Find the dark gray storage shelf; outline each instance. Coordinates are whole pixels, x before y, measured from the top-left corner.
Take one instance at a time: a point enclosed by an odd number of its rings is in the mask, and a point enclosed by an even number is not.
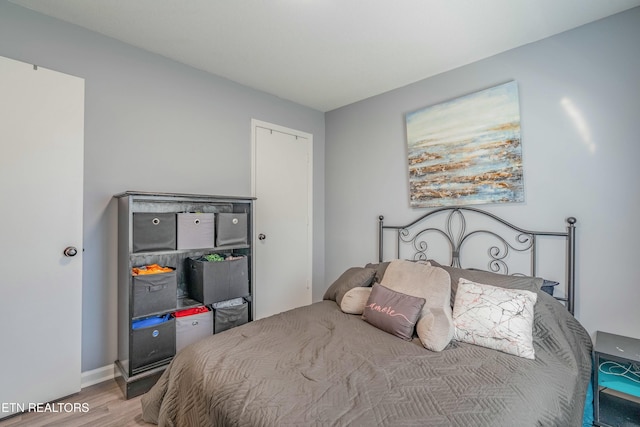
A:
[[[249,293],[245,299],[248,309],[248,321],[252,320],[252,233],[253,197],[217,196],[192,194],[135,192],[128,191],[114,196],[118,204],[118,359],[115,364],[119,374],[117,381],[127,399],[143,394],[153,386],[175,354],[175,347],[168,347],[168,343],[175,344],[175,328],[159,326],[147,328],[151,332],[157,332],[151,338],[143,332],[137,332],[132,329],[132,322],[152,317],[166,315],[176,311],[204,305],[189,294],[187,260],[212,253],[228,253],[247,257],[249,286]],[[155,227],[145,225],[146,229],[137,228],[134,234],[134,214],[138,225],[142,217],[147,223],[155,218],[154,213],[165,228],[172,220],[166,216],[185,212],[189,213],[224,214],[219,217],[229,218],[229,214],[236,214],[241,220],[236,227],[243,231],[246,226],[246,243],[219,245],[214,244],[209,248],[177,249],[177,243],[171,241],[172,234],[165,229],[160,234],[162,247],[156,250],[146,245],[149,240],[153,242]],[[175,305],[165,310],[151,311],[159,306],[140,298],[145,298],[144,293],[138,292],[134,306],[134,289],[131,268],[150,264],[157,264],[175,269]],[[198,232],[198,228],[189,223],[188,227],[194,237],[191,241],[199,240],[200,244],[208,239],[207,234]],[[152,236],[142,245],[136,239],[141,237]],[[150,284],[148,295],[151,299],[155,290]],[[134,247],[145,249],[134,253]],[[173,333],[173,339],[167,339],[167,334]],[[161,348],[154,348],[156,342],[160,343]],[[165,290],[161,298],[168,298]],[[169,224],[177,230],[178,224]],[[182,219],[194,217],[181,215]],[[139,314],[142,305],[144,314]],[[163,338],[155,341],[156,335]],[[187,234],[181,233],[181,239]],[[134,316],[134,307],[138,314]]]
[[[193,299],[186,297],[182,297],[184,298],[178,298],[177,303],[177,310],[182,310],[202,305],[202,303]]]
[[[232,251],[242,249],[250,249],[251,245],[245,244],[243,245],[233,245],[217,246],[209,248],[201,248],[188,250],[188,249],[165,250],[159,251],[155,251],[141,252],[131,253],[132,260],[142,257],[153,257],[161,255],[189,254],[196,252],[202,252],[206,253],[219,252]]]
[[[177,302],[175,310],[166,310],[155,312],[141,316],[133,317],[132,315],[132,321],[135,320],[147,318],[165,314],[169,312],[177,311],[204,305],[200,302],[187,297],[177,297]]]

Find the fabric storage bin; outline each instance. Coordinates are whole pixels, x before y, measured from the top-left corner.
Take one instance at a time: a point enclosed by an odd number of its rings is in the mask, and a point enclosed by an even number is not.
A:
[[[206,305],[222,301],[249,295],[248,264],[247,257],[243,257],[231,260],[209,262],[202,258],[188,258],[188,289],[190,297]]]
[[[164,250],[176,250],[176,218],[174,213],[133,213],[133,219],[132,223],[133,233],[133,252],[153,251]]]
[[[214,237],[215,217],[215,213],[177,213],[177,249],[188,249],[213,248],[215,243]]]
[[[216,246],[235,245],[248,243],[247,236],[248,231],[247,222],[247,213],[218,213],[216,216]]]
[[[167,320],[159,324],[132,330],[132,344],[130,358],[131,368],[134,373],[144,370],[147,366],[173,357],[175,354],[176,343],[175,338],[175,319],[169,317]]]
[[[247,323],[249,318],[248,313],[248,307],[249,305],[244,299],[240,298],[235,300],[218,303],[212,305],[214,316],[214,333],[219,333],[237,326]]]
[[[183,348],[208,336],[212,335],[213,329],[213,312],[203,307],[204,310],[200,313],[181,316],[177,313],[175,314],[176,330],[176,352],[179,352]]]
[[[132,283],[133,287],[132,298],[132,317],[139,317],[158,312],[172,310],[176,308],[177,300],[177,279],[176,270],[170,271],[172,272],[132,276]]]

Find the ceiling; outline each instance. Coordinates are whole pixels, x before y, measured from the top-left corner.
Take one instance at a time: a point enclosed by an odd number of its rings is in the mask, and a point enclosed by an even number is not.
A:
[[[550,36],[640,5],[639,0],[291,0],[11,0],[11,2],[94,31],[241,84],[322,111],[328,111]]]

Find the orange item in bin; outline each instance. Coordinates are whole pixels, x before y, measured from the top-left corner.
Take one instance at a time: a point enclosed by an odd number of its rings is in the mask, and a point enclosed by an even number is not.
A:
[[[136,276],[137,275],[145,275],[163,273],[170,272],[174,270],[169,267],[162,267],[157,264],[152,264],[147,266],[139,267],[132,267],[132,275]]]

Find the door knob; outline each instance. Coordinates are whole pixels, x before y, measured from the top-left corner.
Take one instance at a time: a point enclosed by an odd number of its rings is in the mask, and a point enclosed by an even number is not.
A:
[[[67,257],[72,257],[76,255],[78,251],[77,250],[75,247],[71,246],[68,247],[63,250],[63,254]]]
[[[260,240],[264,240],[266,239],[266,235],[261,233],[258,235],[258,239]]]

